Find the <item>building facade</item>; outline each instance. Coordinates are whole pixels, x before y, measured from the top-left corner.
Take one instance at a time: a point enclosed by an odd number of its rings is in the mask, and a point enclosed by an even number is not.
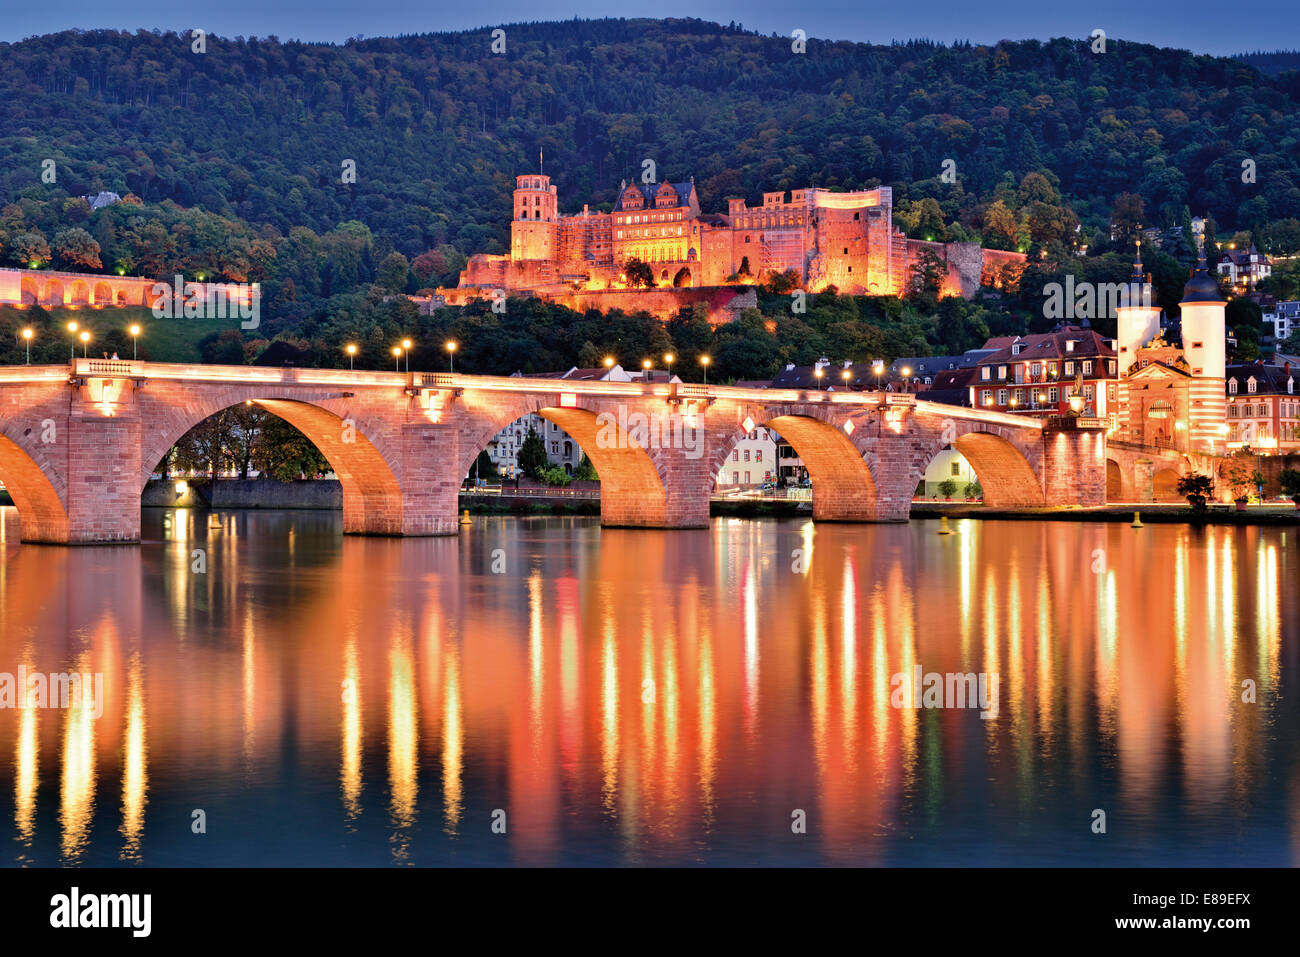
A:
[[[1300,396],[1296,390],[1296,372],[1288,362],[1280,367],[1256,363],[1226,367],[1228,450],[1246,447],[1262,451],[1294,451],[1300,448]]]
[[[1071,412],[1070,397],[1076,393],[1082,397],[1081,415],[1107,419],[1116,405],[1116,354],[1107,341],[1091,328],[1061,326],[1049,333],[1014,337],[1010,342],[980,359],[968,386],[971,405],[983,409],[1031,414],[1043,417]]]
[[[777,446],[779,437],[772,430],[762,427],[757,427],[739,440],[717,475],[717,485],[718,489],[750,488],[778,480]]]

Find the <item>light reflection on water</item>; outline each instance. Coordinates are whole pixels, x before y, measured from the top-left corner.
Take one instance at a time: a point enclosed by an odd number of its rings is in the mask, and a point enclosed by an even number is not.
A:
[[[207,515],[145,510],[144,545],[107,548],[18,546],[16,514],[6,508],[0,530],[0,671],[103,673],[104,710],[0,708],[0,808],[11,837],[6,864],[746,864],[1296,864],[1300,859],[1300,714],[1294,705],[1298,618],[1296,529],[964,521],[946,538],[927,522],[882,527],[723,519],[700,531],[601,530],[593,520],[484,518],[454,539],[343,539],[337,514],[256,512]],[[894,708],[890,676],[922,671],[999,674],[999,710]],[[1107,811],[1107,834],[1091,833],[1094,808]],[[792,833],[794,811],[806,813],[807,834]],[[204,811],[207,833],[193,833],[194,811]],[[1255,682],[1256,703],[1242,702],[1244,681]]]

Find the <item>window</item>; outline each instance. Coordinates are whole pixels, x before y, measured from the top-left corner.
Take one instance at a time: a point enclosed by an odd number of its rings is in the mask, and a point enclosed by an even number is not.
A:
[[[751,484],[751,474],[748,470],[744,472],[744,480],[746,484]]]
[[[960,476],[960,463],[954,460],[951,464],[951,475],[955,477]]]
[[[1016,343],[1018,344],[1013,344],[1011,349],[1012,355],[1019,355],[1023,348],[1022,344]]]
[[[990,380],[992,375],[992,371],[991,367],[986,366],[981,369],[981,376],[984,381]]]
[[[754,457],[755,462],[762,462],[762,449],[759,450],[755,450]]]
[[[992,390],[983,390],[981,398],[984,405],[991,405],[993,401],[993,394]]]
[[[750,454],[750,450],[746,449],[744,452],[743,459],[745,462],[749,462],[751,457]]]
[[[1050,403],[1057,403],[1059,400],[1059,392],[1058,387],[1050,387],[1048,390],[1048,398]]]
[[[1042,375],[1042,365],[1038,362],[1033,362],[1031,365],[1031,376],[1036,378]]]
[[[1075,347],[1076,341],[1074,340],[1066,340],[1066,352],[1073,352]],[[1067,367],[1069,364],[1067,362]]]
[[[732,484],[739,484],[739,472],[733,471],[732,474]]]
[[[1085,375],[1092,375],[1092,368],[1093,364],[1091,360],[1082,362],[1082,373]]]
[[[1008,399],[1008,390],[1004,388],[997,391],[997,404],[1001,406],[1007,405]]]
[[[1193,342],[1191,348],[1198,349],[1203,348],[1203,342]]]
[[[1090,384],[1084,386],[1083,392],[1085,400],[1091,402],[1094,398],[1094,387]]]
[[[1048,365],[1048,372],[1050,376],[1055,376],[1057,373],[1057,364],[1054,362],[1049,362]]]
[[[739,462],[739,451],[734,449],[731,457],[733,462]]]
[[[1073,375],[1074,371],[1074,364],[1071,360],[1064,363],[1064,374],[1068,376]]]
[[[998,367],[998,379],[1003,380],[1007,379],[1007,367],[1004,365]]]

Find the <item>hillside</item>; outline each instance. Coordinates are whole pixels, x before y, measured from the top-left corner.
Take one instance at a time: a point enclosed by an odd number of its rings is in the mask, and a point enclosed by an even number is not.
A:
[[[1,196],[50,190],[40,179],[42,159],[56,159],[59,187],[73,196],[105,189],[204,210],[286,234],[295,225],[321,232],[357,219],[407,257],[447,243],[463,254],[503,248],[513,174],[535,168],[540,149],[566,209],[613,200],[619,180],[639,174],[643,159],[654,158],[662,177],[695,177],[706,209],[721,210],[726,197],[807,185],[848,188],[883,182],[897,188],[899,200],[936,196],[946,216],[979,230],[982,211],[1003,182],[1046,167],[1085,224],[1101,225],[1119,192],[1141,194],[1151,220],[1176,222],[1184,205],[1232,229],[1300,215],[1299,78],[1270,79],[1237,61],[1114,41],[1098,56],[1079,40],[1008,42],[992,47],[920,43],[888,47],[810,40],[805,54],[793,54],[789,38],[765,37],[699,21],[603,20],[508,25],[506,54],[492,55],[487,32],[362,40],[339,46],[208,37],[207,53],[192,53],[189,39],[173,33],[69,32],[0,45]],[[944,159],[955,159],[960,180],[955,188],[936,179]],[[1258,185],[1240,182],[1243,158],[1256,160]],[[356,184],[340,182],[344,159],[356,160]]]

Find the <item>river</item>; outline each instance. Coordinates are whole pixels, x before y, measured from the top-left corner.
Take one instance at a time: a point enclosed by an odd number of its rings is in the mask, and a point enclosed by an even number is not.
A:
[[[0,800],[8,865],[840,864],[845,865],[1295,865],[1300,862],[1297,530],[1282,528],[958,520],[946,537],[931,520],[880,526],[720,518],[701,531],[602,530],[594,518],[477,517],[456,539],[345,539],[338,512],[222,512],[145,510],[142,545],[74,548],[18,545],[16,512],[4,508],[0,527],[0,676],[79,674],[100,691],[28,708],[0,693]],[[910,700],[933,672],[945,691],[984,684],[985,700]]]

